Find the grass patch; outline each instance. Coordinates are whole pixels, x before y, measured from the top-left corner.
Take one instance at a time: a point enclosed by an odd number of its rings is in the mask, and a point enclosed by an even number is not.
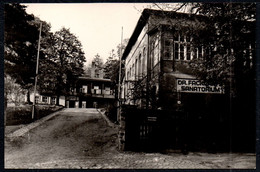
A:
[[[7,107],[6,112],[6,125],[15,125],[28,124],[34,121],[42,118],[46,116],[63,108],[62,106],[44,105],[39,105],[35,106],[35,117],[36,118],[32,119],[32,105],[24,105],[26,106],[12,107]]]

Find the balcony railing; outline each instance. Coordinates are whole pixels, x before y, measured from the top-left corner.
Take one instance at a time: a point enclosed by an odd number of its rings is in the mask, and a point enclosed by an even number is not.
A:
[[[79,95],[84,96],[89,96],[103,98],[115,98],[114,91],[112,90],[107,90],[95,89],[91,89],[91,93],[87,92],[84,92],[80,90],[80,92],[70,92],[70,95],[81,96]]]

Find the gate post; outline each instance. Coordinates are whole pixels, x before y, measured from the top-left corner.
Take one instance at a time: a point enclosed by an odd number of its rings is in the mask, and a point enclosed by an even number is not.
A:
[[[119,122],[119,131],[118,135],[119,143],[118,147],[119,145],[119,150],[123,151],[124,149],[125,151],[125,117],[126,113],[125,115],[126,112],[121,108],[118,109],[118,114],[121,114],[117,116],[120,118],[118,118]]]

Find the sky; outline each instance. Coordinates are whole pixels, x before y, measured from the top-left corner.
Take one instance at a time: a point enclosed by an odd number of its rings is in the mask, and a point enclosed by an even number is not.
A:
[[[143,9],[152,4],[144,3],[68,3],[64,4],[60,3],[55,4],[55,3],[48,4],[44,3],[31,3],[29,4],[23,4],[27,6],[26,11],[28,14],[32,14],[44,21],[51,24],[51,32],[55,32],[59,30],[63,27],[70,29],[71,33],[78,37],[78,39],[82,44],[85,55],[87,61],[86,65],[90,64],[95,55],[99,54],[103,60],[105,62],[110,53],[112,49],[116,49],[117,45],[121,44],[121,35],[123,35],[123,39],[132,37],[131,36]]]

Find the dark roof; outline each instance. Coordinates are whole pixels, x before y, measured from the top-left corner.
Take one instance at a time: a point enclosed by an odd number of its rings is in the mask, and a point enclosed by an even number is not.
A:
[[[107,82],[113,82],[109,79],[97,78],[85,77],[81,76],[80,78],[79,76],[79,80],[83,80],[94,81]]]
[[[144,9],[141,15],[133,32],[126,47],[122,56],[122,60],[124,60],[127,56],[131,50],[134,44],[136,43],[137,39],[143,28],[146,24],[148,20],[151,15],[159,16],[163,16],[162,17],[166,16],[170,18],[186,18],[203,20],[207,19],[207,17],[199,15],[185,13],[181,13],[173,11],[167,11],[148,9]]]

